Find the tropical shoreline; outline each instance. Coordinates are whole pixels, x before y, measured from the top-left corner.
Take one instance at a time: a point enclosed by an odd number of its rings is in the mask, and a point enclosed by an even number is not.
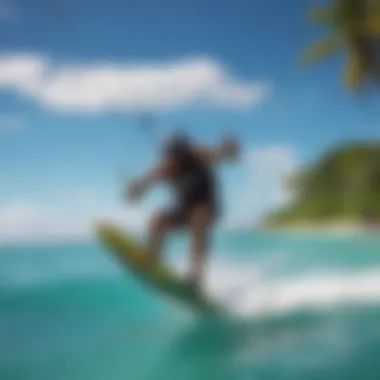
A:
[[[380,222],[371,224],[358,221],[342,220],[337,220],[335,221],[327,221],[323,222],[307,221],[279,224],[267,225],[263,224],[258,228],[267,231],[298,232],[311,232],[331,234],[367,234],[380,233]]]

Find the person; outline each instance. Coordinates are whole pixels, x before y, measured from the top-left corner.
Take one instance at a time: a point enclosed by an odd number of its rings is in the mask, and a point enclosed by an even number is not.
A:
[[[167,233],[173,229],[184,228],[190,232],[191,240],[190,270],[186,280],[195,289],[200,289],[203,280],[206,255],[209,248],[209,239],[211,230],[220,217],[220,209],[218,188],[213,169],[216,164],[237,158],[239,151],[237,141],[232,138],[226,138],[213,146],[204,146],[194,143],[185,133],[177,132],[168,136],[161,147],[163,156],[144,174],[130,183],[127,190],[129,200],[139,199],[150,188],[161,181],[167,184],[174,190],[176,201],[173,207],[166,210],[157,212],[151,219],[148,229],[148,254],[150,264],[160,259],[163,241]]]

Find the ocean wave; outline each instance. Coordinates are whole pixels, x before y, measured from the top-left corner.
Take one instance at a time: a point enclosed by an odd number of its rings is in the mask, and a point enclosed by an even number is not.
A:
[[[207,294],[235,314],[244,316],[286,313],[301,309],[319,309],[332,308],[350,304],[380,304],[380,266],[364,267],[359,270],[326,267],[318,270],[284,275],[281,271],[285,264],[286,256],[280,252],[265,255],[267,258],[260,261],[239,260],[231,260],[227,254],[213,255],[218,258],[210,263],[205,287]],[[33,288],[55,285],[64,285],[77,280],[84,281],[125,276],[125,270],[113,260],[98,252],[89,251],[84,254],[80,252],[72,252],[65,254],[47,254],[35,260],[30,256],[26,259],[16,257],[0,264],[0,289],[23,291]],[[171,263],[182,274],[186,269],[187,257],[183,255]]]
[[[236,314],[245,316],[254,315],[277,314],[309,309],[318,310],[350,305],[367,305],[380,304],[380,266],[368,268],[363,268],[359,271],[348,270],[343,268],[339,269],[321,268],[317,271],[311,271],[285,276],[273,276],[270,272],[270,266],[260,263],[247,265],[238,265],[234,263],[225,263],[214,267],[207,284],[207,293]]]

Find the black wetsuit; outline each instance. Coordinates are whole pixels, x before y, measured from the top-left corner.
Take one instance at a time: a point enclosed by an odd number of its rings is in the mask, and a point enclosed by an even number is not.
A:
[[[219,204],[216,191],[217,189],[215,177],[210,167],[203,162],[197,157],[191,154],[186,154],[177,159],[178,168],[176,176],[172,178],[171,183],[175,192],[176,204],[171,211],[171,215],[173,223],[180,225],[186,224],[189,216],[194,207],[201,204],[210,207],[210,211],[213,219],[215,220],[219,214]]]

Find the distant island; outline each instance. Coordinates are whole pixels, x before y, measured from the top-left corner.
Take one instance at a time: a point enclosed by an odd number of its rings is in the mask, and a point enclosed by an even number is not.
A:
[[[353,229],[364,228],[380,227],[380,142],[356,142],[354,143],[347,143],[335,149],[329,150],[316,162],[308,167],[302,168],[287,179],[286,184],[293,195],[292,201],[285,206],[269,213],[262,218],[261,225],[266,228],[288,227]]]

